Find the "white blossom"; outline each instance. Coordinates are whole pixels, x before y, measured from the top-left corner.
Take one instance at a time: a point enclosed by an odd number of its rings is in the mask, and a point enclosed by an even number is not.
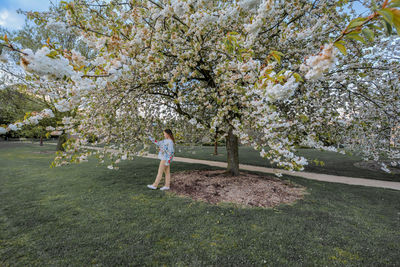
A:
[[[43,117],[48,117],[53,118],[54,116],[54,114],[52,110],[50,109],[44,109],[41,113]]]
[[[70,104],[67,100],[63,99],[61,99],[61,100],[54,104],[55,108],[60,112],[66,112],[70,110]]]
[[[49,57],[50,52],[53,52],[47,47],[45,46],[33,53],[31,49],[25,49],[21,51],[27,55],[22,56],[21,60],[21,64],[25,69],[26,71],[31,72],[51,78],[63,78],[64,76],[69,77],[75,73],[72,66],[70,65],[68,60],[62,56],[54,58]]]
[[[7,63],[8,62],[8,58],[6,54],[5,55],[4,51],[1,51],[0,56],[0,61],[4,63]]]
[[[381,163],[381,170],[385,171],[387,173],[391,173],[390,169],[389,169],[385,163]]]
[[[8,127],[11,131],[15,131],[19,130],[17,126],[13,124],[9,124]]]
[[[52,135],[56,136],[60,136],[62,133],[62,131],[52,131],[51,134]]]
[[[188,121],[188,122],[193,125],[196,125],[197,124],[197,120],[194,118],[193,118]]]
[[[7,133],[7,129],[3,127],[0,127],[0,134],[6,134]]]
[[[56,21],[55,19],[51,18],[50,18],[46,24],[45,26],[46,28],[47,29],[51,31],[60,33],[65,34],[67,34],[71,32],[66,23],[65,23],[61,21]]]
[[[303,71],[307,71],[306,75],[305,73],[305,78],[310,80],[317,79],[322,76],[323,73],[330,69],[334,65],[335,61],[336,50],[334,48],[332,43],[330,44],[325,44],[322,50],[319,54],[311,56],[305,60],[305,63],[301,65],[301,70]]]

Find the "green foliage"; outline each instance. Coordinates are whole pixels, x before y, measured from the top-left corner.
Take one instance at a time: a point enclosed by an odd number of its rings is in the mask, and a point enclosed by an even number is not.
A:
[[[376,12],[381,15],[385,21],[389,23],[389,24],[393,24],[393,14],[391,10],[386,8],[378,11]]]
[[[337,39],[334,43],[335,47],[338,48],[343,55],[347,55],[346,46],[345,48],[346,43],[342,37],[348,40],[354,40],[366,44],[366,40],[370,41],[370,42],[374,41],[375,34],[373,30],[377,30],[377,33],[380,33],[381,29],[384,28],[387,34],[391,35],[393,30],[392,27],[395,27],[398,35],[400,35],[400,10],[395,8],[400,7],[400,0],[394,0],[390,2],[389,6],[378,10],[376,4],[372,3],[373,9],[376,13],[373,14],[369,17],[361,17],[351,20],[340,38]],[[378,17],[382,18],[381,21],[382,27],[375,25],[374,20],[378,18]],[[363,36],[359,35],[362,33]]]
[[[400,10],[395,8],[385,8],[378,11],[376,12],[381,15],[384,21],[384,25],[389,36],[392,32],[392,27],[395,27],[398,35],[400,35]],[[393,1],[393,5],[397,8],[399,4],[398,1]]]
[[[387,7],[392,8],[400,7],[400,0],[392,0],[389,6]]]
[[[51,51],[51,52],[46,55],[46,56],[54,59],[58,57],[58,52],[54,50]]]
[[[341,40],[336,42],[335,41],[334,46],[338,48],[342,54],[347,55],[347,51],[345,45],[344,47],[345,42]]]
[[[373,40],[374,42],[374,34],[372,30],[368,28],[364,28],[363,27],[362,32],[366,39],[372,42]]]
[[[354,19],[349,23],[348,28],[348,29],[352,29],[362,25],[366,20],[366,18],[361,17],[359,18]]]
[[[278,51],[271,51],[270,54],[277,62],[279,64],[281,64],[281,57],[285,55],[284,54]]]
[[[46,102],[37,97],[23,93],[23,90],[19,90],[8,88],[4,90],[0,90],[0,106],[0,125],[9,125],[9,124],[24,120],[34,114],[34,112],[40,111],[46,108],[47,106]],[[6,136],[13,137],[38,138],[46,136],[46,126],[56,126],[56,122],[57,118],[45,118],[37,125],[30,125],[24,126],[20,131],[9,131]]]
[[[365,44],[366,43],[363,37],[361,36],[360,35],[360,31],[356,32],[354,32],[346,35],[346,38],[349,39],[359,41]]]
[[[310,120],[309,119],[305,114],[304,114],[302,114],[299,116],[301,121],[304,123]]]
[[[41,110],[45,108],[45,103],[41,99],[24,93],[16,90],[13,88],[8,88],[0,91],[0,124],[7,124],[7,125],[23,118],[27,112],[36,111]]]

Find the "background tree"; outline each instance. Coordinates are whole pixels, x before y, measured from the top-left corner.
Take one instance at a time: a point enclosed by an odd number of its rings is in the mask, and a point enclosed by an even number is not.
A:
[[[26,112],[34,111],[43,109],[45,107],[45,103],[39,98],[25,94],[20,91],[12,88],[8,88],[0,91],[0,101],[2,104],[0,107],[0,125],[6,125],[11,124],[25,116]]]
[[[0,66],[0,77],[5,80],[4,85],[12,85],[13,89],[8,89],[0,92],[3,97],[0,103],[5,103],[2,107],[2,112],[8,119],[0,124],[4,124],[2,128],[7,129],[6,125],[18,123],[20,127],[12,127],[12,129],[21,129],[17,131],[13,131],[9,128],[7,135],[11,137],[31,137],[40,138],[40,145],[44,136],[59,136],[57,150],[64,151],[63,145],[67,139],[67,135],[63,129],[62,118],[65,116],[72,116],[73,112],[58,111],[57,107],[57,99],[44,93],[49,84],[39,82],[34,79],[38,77],[28,77],[19,65],[21,58],[21,53],[10,53],[10,49],[4,48],[2,55],[5,59]],[[0,29],[4,38],[11,40],[15,49],[24,48],[35,50],[40,49],[51,41],[58,44],[64,48],[69,50],[78,51],[89,58],[91,52],[83,42],[79,40],[79,36],[70,31],[63,31],[56,22],[43,25],[31,24],[27,19],[22,29],[11,32],[4,29]],[[56,118],[48,118],[36,117],[44,109],[50,109],[55,114]],[[50,12],[66,13],[59,6],[51,5]],[[29,123],[29,116],[34,116],[33,123]],[[52,94],[57,95],[61,90],[53,90]],[[17,13],[26,14],[28,13],[20,10]],[[38,105],[33,105],[29,102],[36,102]],[[28,112],[27,116],[24,115]]]

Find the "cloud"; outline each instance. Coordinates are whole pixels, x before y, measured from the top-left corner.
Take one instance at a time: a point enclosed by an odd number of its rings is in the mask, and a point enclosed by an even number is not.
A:
[[[28,0],[0,0],[0,26],[1,26],[10,30],[16,30],[22,28],[25,20],[25,16],[16,12],[19,8],[25,11],[42,11],[47,10],[50,5],[50,0],[34,0],[36,1]],[[60,1],[53,1],[55,4]]]
[[[1,9],[0,12],[0,26],[11,30],[19,28],[24,24],[24,16],[22,16],[11,11],[7,9]]]
[[[5,21],[6,21],[9,15],[9,12],[6,10],[1,10],[0,13],[0,25],[3,26],[5,25]]]

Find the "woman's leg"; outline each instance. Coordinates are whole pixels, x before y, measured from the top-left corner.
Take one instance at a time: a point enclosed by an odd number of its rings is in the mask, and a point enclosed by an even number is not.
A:
[[[165,176],[165,185],[166,187],[170,187],[170,165],[166,166],[165,166],[164,170]]]
[[[164,171],[166,166],[165,165],[165,160],[161,160],[160,163],[157,176],[155,182],[154,180],[153,186],[157,187],[160,182],[162,178],[162,175]]]

